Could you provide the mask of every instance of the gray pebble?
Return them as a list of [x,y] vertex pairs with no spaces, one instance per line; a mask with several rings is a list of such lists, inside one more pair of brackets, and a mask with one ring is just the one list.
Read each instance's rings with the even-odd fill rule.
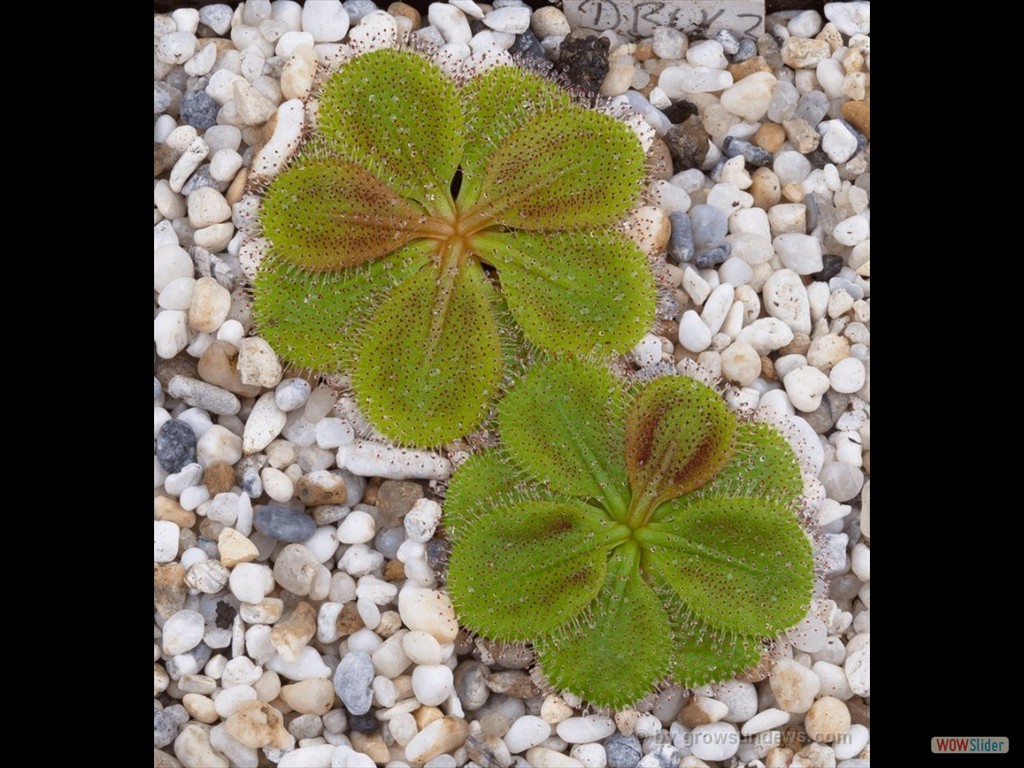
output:
[[767,111],[767,116],[769,120],[780,124],[784,121],[792,118],[796,110],[800,97],[799,92],[795,85],[787,81],[779,80],[768,106]]
[[620,733],[615,733],[608,737],[604,743],[608,768],[636,768],[642,756],[642,749],[639,739],[633,735],[624,735]]
[[242,473],[241,484],[242,490],[252,499],[259,498],[263,492],[262,481],[258,471],[254,468],[248,468]]
[[852,499],[859,493],[864,482],[864,476],[862,470],[844,462],[835,461],[824,466],[820,474],[820,479],[826,490],[828,497],[840,502],[846,502]]
[[154,708],[154,746],[158,748],[166,746],[172,742],[178,735],[179,725],[163,710]]
[[379,9],[372,0],[346,0],[342,5],[349,17],[350,25],[354,26],[364,16]]
[[205,90],[205,82],[200,81],[201,87],[188,91],[181,100],[180,112],[181,122],[195,127],[198,131],[203,131],[216,124],[219,105]]
[[220,256],[213,254],[199,246],[194,246],[189,250],[200,277],[212,277],[221,285],[230,291],[234,288],[240,276],[240,267],[237,262],[233,263]]
[[300,542],[310,538],[316,531],[316,525],[310,516],[299,510],[271,505],[265,505],[254,510],[254,526],[261,532],[279,541],[292,542]]
[[163,470],[170,474],[179,472],[187,465],[196,461],[196,436],[192,428],[183,421],[172,419],[163,424],[158,433],[156,447],[156,459]]
[[711,268],[727,260],[731,254],[731,244],[727,242],[723,242],[713,248],[697,253],[694,260],[694,265],[699,269]]
[[833,277],[828,280],[830,291],[834,293],[839,290],[842,290],[849,294],[854,301],[862,299],[864,295],[864,291],[862,286],[854,282],[841,277]]
[[750,38],[743,38],[739,43],[739,47],[733,59],[735,63],[743,62],[757,55],[757,46],[755,41]]
[[682,759],[682,755],[676,747],[670,744],[666,744],[658,747],[643,757],[638,764],[638,768],[678,768]]
[[838,418],[845,410],[850,401],[850,395],[839,393],[829,389],[822,397],[821,403],[817,409],[809,413],[802,414],[803,418],[808,422],[817,434],[824,434],[834,426]]
[[756,166],[765,166],[771,164],[773,160],[772,154],[760,147],[747,141],[731,136],[727,136],[723,143],[723,150],[726,156],[731,158],[737,155],[742,155],[747,163]]
[[161,81],[154,81],[154,114],[157,115],[165,113],[170,109],[176,92],[172,87]]
[[459,664],[454,673],[454,681],[455,689],[465,710],[472,711],[479,709],[486,703],[490,695],[490,689],[487,685],[487,677],[490,673],[489,668],[481,662],[470,659]]
[[160,397],[162,393],[162,386],[160,382],[158,377],[154,376],[154,400]]
[[722,45],[724,53],[728,55],[732,55],[738,53],[740,49],[740,42],[728,29],[721,29],[714,35],[713,39]]
[[698,251],[707,249],[715,246],[722,242],[728,233],[728,221],[724,212],[716,206],[700,204],[692,207],[689,212],[693,233],[693,242]]
[[[374,542],[374,547],[387,559],[394,559],[397,555],[398,549],[405,539],[405,532],[404,527],[398,527],[394,528],[385,528],[378,530]],[[339,509],[346,509],[342,507]]]
[[232,393],[220,387],[195,379],[176,374],[171,379],[168,385],[167,391],[171,396],[181,400],[191,406],[219,415],[233,415],[238,413],[241,407],[239,399]]
[[806,207],[805,220],[805,228],[806,232],[812,232],[818,227],[819,205],[819,196],[813,193],[809,193],[804,195],[803,203]]
[[361,715],[366,713],[370,710],[373,693],[370,687],[374,676],[374,670],[371,658],[367,653],[360,651],[351,651],[343,657],[336,670],[334,678],[335,690],[350,713],[354,715]]
[[212,177],[210,163],[205,163],[198,167],[184,184],[181,191],[183,195],[187,196],[194,191],[203,187],[211,187],[221,192],[226,191],[231,182],[227,181],[220,181]]
[[671,233],[668,251],[671,258],[680,264],[691,261],[694,254],[694,246],[691,221],[687,213],[680,211],[674,211],[669,216],[671,227]]
[[166,663],[166,670],[173,681],[186,674],[196,674],[200,672],[209,660],[212,652],[209,646],[202,642],[194,648],[186,652],[173,657]]
[[793,115],[795,118],[803,118],[809,124],[816,127],[826,116],[829,108],[829,102],[828,97],[821,91],[813,90],[806,93],[801,96]]
[[288,730],[296,739],[313,738],[320,736],[323,730],[323,724],[320,716],[313,714],[303,714],[293,719],[288,726]]

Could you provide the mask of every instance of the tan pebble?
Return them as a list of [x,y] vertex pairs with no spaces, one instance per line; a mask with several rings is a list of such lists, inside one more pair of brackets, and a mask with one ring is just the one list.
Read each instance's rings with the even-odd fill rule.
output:
[[265,702],[271,702],[278,698],[282,687],[279,675],[274,671],[266,670],[253,686],[254,690],[256,690],[258,699]]
[[849,101],[843,104],[842,109],[843,117],[849,121],[855,128],[864,134],[866,138],[870,139],[870,103],[867,101]]
[[382,478],[374,477],[369,480],[363,494],[363,501],[361,502],[371,506],[377,506],[377,496],[380,486],[383,481]]
[[832,743],[850,731],[851,723],[850,713],[845,703],[837,698],[828,696],[816,700],[807,713],[805,719],[805,728],[809,736],[816,741],[822,743]]
[[238,613],[247,624],[273,624],[278,621],[283,613],[283,602],[280,598],[266,597],[259,603],[242,603]]
[[224,527],[218,536],[217,543],[221,563],[230,568],[239,563],[254,561],[258,556],[258,549],[248,538],[233,528]]
[[820,687],[820,680],[811,670],[790,659],[785,659],[777,663],[770,676],[770,688],[780,708],[791,713],[802,713],[808,711]]
[[155,747],[154,750],[154,768],[183,768],[179,760],[170,754]]
[[647,163],[649,180],[668,180],[673,174],[673,163],[670,150],[667,144],[660,137],[656,137],[653,141],[647,157]]
[[211,277],[201,277],[196,282],[193,289],[191,305],[188,314],[189,324],[196,331],[208,333],[216,332],[227,317],[231,304],[231,297],[230,292]]
[[291,746],[295,739],[285,730],[282,714],[268,703],[256,700],[244,702],[227,720],[225,725],[229,734],[246,746],[255,749],[270,746],[281,749]]
[[248,167],[243,167],[238,172],[225,193],[225,198],[229,205],[233,205],[239,201],[244,195],[246,191],[248,179]]
[[671,225],[667,214],[659,208],[654,206],[641,206],[631,213],[629,219],[629,236],[645,253],[652,256],[663,252],[667,245],[671,232]]
[[279,693],[281,699],[294,711],[304,714],[324,715],[332,709],[335,699],[335,690],[331,680],[320,678],[313,678],[282,686]]
[[275,387],[282,380],[283,371],[280,361],[268,342],[258,337],[250,337],[242,340],[239,346],[238,369],[241,379],[244,384],[270,388]]
[[753,143],[772,154],[777,153],[786,139],[786,133],[783,127],[776,123],[765,121],[758,129],[753,138]]
[[215,708],[214,702],[207,696],[195,693],[189,693],[184,696],[182,700],[182,704],[192,717],[201,722],[209,724],[215,723],[219,718]]
[[158,613],[164,618],[168,618],[180,610],[185,600],[187,593],[187,587],[184,580],[186,573],[185,568],[178,563],[173,562],[165,564],[154,564],[154,604]]
[[397,560],[388,560],[384,566],[383,575],[384,580],[391,582],[403,581],[406,577],[404,569],[404,563]]
[[379,636],[385,639],[395,634],[402,626],[401,618],[397,611],[391,610],[382,612],[379,625],[375,631]]
[[782,196],[786,201],[794,203],[802,202],[805,196],[805,191],[803,187],[800,183],[794,182],[787,185],[782,190]]
[[765,167],[757,169],[752,175],[752,185],[747,191],[753,196],[753,205],[766,211],[779,202],[781,198],[781,193],[779,179],[772,169]]
[[404,2],[393,2],[387,7],[387,12],[393,16],[398,17],[404,17],[410,19],[413,24],[412,30],[420,29],[422,23],[422,19],[420,11],[414,7]]
[[784,63],[794,69],[813,68],[819,63],[830,56],[832,52],[828,42],[821,40],[793,37],[789,37],[784,43],[781,50],[782,59]]
[[765,768],[788,768],[793,757],[794,753],[792,749],[781,747],[775,747],[765,756]]
[[836,765],[836,760],[834,751],[831,747],[815,743],[805,747],[798,752],[791,765],[797,764],[805,768],[831,768]]
[[864,68],[864,57],[861,51],[856,49],[850,48],[840,57],[840,61],[846,73],[862,72]]
[[344,605],[336,620],[336,629],[341,639],[347,637],[365,626],[363,620],[359,615],[355,602],[349,602]]
[[869,82],[867,73],[861,72],[852,72],[845,75],[841,90],[842,94],[852,100],[861,100],[866,99],[868,83]]
[[757,72],[773,72],[764,57],[758,55],[739,63],[731,64],[726,68],[733,76],[734,83],[748,76]]
[[206,468],[203,475],[203,481],[212,498],[218,494],[229,492],[235,484],[236,479],[233,467],[225,462],[215,462]]
[[199,524],[199,533],[205,538],[212,540],[218,539],[220,534],[226,526],[222,523],[204,517]]
[[767,678],[775,662],[771,658],[768,653],[764,653],[758,663],[738,675],[737,679],[744,682],[757,683]]
[[270,639],[275,648],[287,662],[297,662],[300,653],[316,633],[316,626],[317,612],[307,601],[300,601],[288,616],[275,624],[271,632]]
[[811,340],[809,335],[803,332],[795,332],[793,339],[790,343],[778,350],[780,356],[792,354],[806,354],[810,346]]
[[540,713],[540,717],[549,724],[554,725],[574,715],[574,709],[560,696],[553,694],[548,694],[542,703]]
[[818,147],[820,140],[820,135],[807,121],[801,118],[789,119],[782,124],[788,139],[795,149],[802,154],[808,154]]
[[379,765],[387,763],[390,759],[390,755],[387,744],[379,733],[367,734],[356,731],[350,731],[348,735],[352,744],[352,748],[356,751],[367,755]]
[[176,499],[162,495],[154,496],[154,520],[167,520],[173,522],[182,529],[186,529],[190,528],[195,524],[196,516],[194,512],[183,509],[180,504]]
[[297,496],[305,505],[310,506],[338,504],[342,505],[346,503],[348,495],[345,481],[341,476],[322,471],[302,476],[296,485]]
[[808,364],[826,373],[837,363],[849,356],[850,341],[845,337],[830,333],[815,339],[811,342],[806,354]]
[[223,388],[237,395],[244,397],[255,397],[262,391],[260,386],[244,384],[237,369],[238,355],[238,349],[229,342],[221,340],[215,340],[207,348],[199,359],[198,368],[198,375],[202,380]]
[[154,697],[166,690],[170,682],[169,676],[165,669],[160,664],[156,663],[154,665]]
[[653,43],[649,41],[644,41],[637,44],[633,56],[639,61],[645,61],[654,57]]
[[444,717],[444,713],[436,707],[432,706],[420,706],[413,714],[418,730],[422,730],[432,723]]
[[312,48],[306,45],[298,45],[281,70],[280,85],[283,98],[287,100],[295,98],[304,99],[309,96],[317,69],[317,62],[315,54]]
[[196,722],[190,722],[183,727],[173,744],[175,755],[185,768],[229,768],[230,763],[222,754],[214,750],[209,741],[209,729],[207,725]]
[[487,676],[487,686],[494,692],[525,700],[539,695],[540,691],[533,682],[529,674],[519,670],[503,670]]
[[439,755],[453,751],[464,744],[469,732],[467,723],[462,718],[442,717],[429,723],[427,727],[421,727],[419,732],[407,745],[405,751],[406,759],[413,763],[423,763]]
[[824,41],[829,44],[830,53],[833,53],[844,45],[842,34],[833,22],[828,22],[823,27],[820,32],[816,35],[815,39]]

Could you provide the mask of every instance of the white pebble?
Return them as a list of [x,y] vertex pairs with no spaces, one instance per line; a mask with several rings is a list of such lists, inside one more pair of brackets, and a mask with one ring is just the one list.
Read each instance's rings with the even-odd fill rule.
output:
[[834,697],[844,701],[852,697],[853,693],[850,687],[845,673],[842,667],[836,664],[824,661],[816,661],[812,667],[812,671],[818,676],[820,684],[820,695]]
[[575,758],[587,768],[605,768],[607,764],[607,754],[604,746],[598,743],[591,743],[587,744],[580,744],[574,745],[570,751],[570,757]]
[[275,393],[275,401],[279,409],[285,413],[289,413],[296,410],[304,405],[308,399],[311,389],[309,382],[304,379],[296,378],[289,378],[280,382]]
[[526,31],[530,26],[531,8],[524,6],[508,6],[496,9],[486,14],[483,20],[485,25],[496,31],[514,34],[520,34]]
[[175,310],[161,310],[154,320],[154,341],[157,355],[164,359],[169,359],[174,357],[188,346],[189,340],[187,317],[186,312]]
[[795,649],[809,653],[817,652],[823,648],[827,639],[827,628],[823,620],[814,615],[808,615],[795,627],[786,633],[792,645]]
[[[543,6],[533,12],[531,23],[532,32],[540,39],[555,36],[564,36],[570,34],[571,28],[564,14],[560,9],[553,6]],[[663,58],[667,57],[657,54]]]
[[419,702],[428,706],[437,706],[441,704],[447,699],[454,689],[453,674],[451,669],[444,665],[418,665],[412,673],[412,684],[413,692]]
[[413,663],[431,665],[441,664],[444,660],[441,645],[433,636],[425,632],[417,630],[408,632],[402,639],[402,647],[406,654]]
[[848,246],[854,246],[869,238],[870,234],[870,225],[868,219],[862,215],[855,215],[837,223],[833,229],[833,235],[840,244]]
[[611,717],[600,715],[588,715],[580,717],[572,717],[558,723],[556,729],[558,736],[568,743],[588,743],[598,741],[611,735],[616,729],[615,722]]
[[458,623],[449,598],[445,593],[437,590],[420,588],[407,583],[401,590],[398,597],[398,609],[403,622],[410,630],[422,630],[432,635],[441,643],[454,641],[458,632]]
[[715,699],[728,706],[728,713],[722,720],[732,723],[744,723],[757,713],[758,704],[756,687],[751,683],[737,680],[731,680],[714,686]]
[[511,754],[520,754],[533,747],[541,744],[551,736],[551,725],[539,717],[531,715],[525,715],[514,721],[503,739]]
[[733,114],[750,121],[759,121],[764,118],[776,86],[777,79],[771,72],[755,72],[740,80],[722,92],[720,99],[721,106]]
[[156,249],[154,253],[154,291],[159,292],[163,290],[172,282],[180,278],[192,278],[194,273],[193,263],[187,251],[175,244],[169,244]]
[[[712,336],[718,333],[733,302],[735,289],[733,285],[728,283],[723,283],[716,287],[705,302],[700,318],[709,330]],[[702,351],[692,349],[690,351]]]
[[861,724],[855,723],[850,726],[849,731],[836,741],[832,746],[837,760],[848,760],[855,757],[862,752],[869,742],[870,736],[869,729]]
[[154,184],[154,205],[166,219],[176,219],[183,218],[187,212],[185,199],[179,194],[171,190],[168,180],[160,179]]
[[433,536],[437,526],[440,522],[442,513],[441,507],[437,502],[424,498],[417,500],[405,517],[404,525],[408,539],[418,542],[424,543],[430,540]]
[[825,4],[824,9],[826,18],[835,25],[837,29],[845,35],[850,36],[860,34],[866,35],[870,34],[870,2],[866,0],[859,0],[855,2],[831,2]]
[[179,545],[180,529],[175,523],[165,520],[154,521],[154,561],[158,563],[165,563],[173,561],[177,556]]
[[352,443],[338,448],[337,463],[339,468],[347,469],[354,474],[365,477],[379,476],[388,479],[447,479],[451,473],[451,463],[444,457],[434,452],[399,448],[367,440],[356,440]]
[[175,192],[180,192],[191,175],[207,156],[210,148],[202,138],[196,137],[188,146],[172,167],[169,177],[170,188]]
[[814,237],[810,235],[793,233],[788,233],[774,237],[772,244],[784,266],[801,275],[806,275],[821,271],[823,264],[821,246],[820,242]]
[[729,63],[724,54],[723,46],[715,40],[704,40],[691,45],[685,53],[686,61],[694,66],[705,67],[716,69],[724,69]]
[[458,8],[447,3],[433,2],[428,6],[428,22],[437,29],[448,43],[456,42],[468,44],[472,38],[472,33],[466,15]]
[[281,433],[286,421],[286,414],[277,407],[274,392],[265,392],[255,403],[246,422],[242,437],[244,453],[249,454],[257,453],[263,450]]
[[758,319],[743,328],[734,340],[748,343],[760,355],[767,354],[789,344],[794,339],[794,332],[784,323],[776,318],[769,317]]
[[851,568],[861,581],[866,582],[870,580],[870,548],[860,541],[854,548],[851,554]]
[[700,352],[708,348],[711,342],[712,334],[708,327],[694,310],[686,310],[680,320],[678,332],[678,340],[683,347],[692,352]]
[[229,588],[234,596],[243,602],[257,604],[273,589],[275,585],[272,571],[268,566],[254,563],[238,563],[232,570],[229,580]]
[[721,91],[733,85],[733,79],[732,74],[723,69],[711,69],[706,67],[694,66],[688,63],[665,68],[659,77],[658,85],[670,99],[677,100],[698,93],[705,93]]
[[821,398],[830,386],[829,377],[816,368],[806,365],[790,372],[782,379],[788,396],[796,409],[805,412],[815,411],[821,403]]
[[827,120],[818,125],[818,130],[822,135],[821,148],[834,163],[843,163],[850,159],[857,152],[857,139],[841,120]]
[[362,510],[354,510],[342,521],[337,530],[337,539],[344,544],[364,544],[372,540],[375,534],[375,522],[372,516]]
[[639,367],[645,368],[660,361],[662,352],[660,340],[653,334],[647,333],[634,347],[629,354]]
[[829,380],[832,387],[836,392],[851,394],[859,391],[864,385],[866,381],[866,370],[863,362],[853,357],[847,357],[835,364],[829,374]]
[[161,36],[157,44],[155,54],[157,59],[166,64],[176,65],[184,63],[194,54],[197,42],[196,35],[190,32],[176,31]]
[[719,761],[728,759],[736,753],[739,747],[740,737],[736,726],[730,723],[718,722],[695,727],[690,733],[691,750],[693,755],[703,760]]
[[795,332],[809,334],[812,328],[810,306],[807,291],[799,275],[791,269],[781,269],[772,273],[763,284],[763,302],[768,315],[781,320]]
[[294,483],[290,477],[282,471],[272,467],[266,467],[260,472],[260,477],[264,488],[264,492],[272,499],[276,501],[283,502],[289,501],[294,494]]
[[316,2],[306,3],[302,11],[301,19],[303,31],[310,33],[316,42],[336,42],[342,40],[349,28],[349,17],[340,0],[320,0]]

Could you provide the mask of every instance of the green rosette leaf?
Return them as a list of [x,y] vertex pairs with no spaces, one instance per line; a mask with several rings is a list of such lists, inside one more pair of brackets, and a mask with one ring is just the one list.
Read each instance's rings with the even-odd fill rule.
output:
[[553,630],[580,614],[601,588],[607,569],[607,548],[612,525],[587,511],[586,505],[570,499],[559,501],[529,501],[510,506],[493,508],[464,527],[449,561],[448,590],[462,622],[470,629],[492,639],[504,641],[526,641]]
[[693,615],[717,630],[755,636],[772,636],[797,624],[807,613],[813,589],[814,565],[811,543],[791,510],[759,499],[737,498],[714,498],[684,505],[667,502],[668,512],[633,535],[645,549],[644,568],[657,583],[665,584]]
[[541,667],[550,683],[557,688],[573,692],[592,704],[603,707],[620,708],[631,705],[654,689],[669,673],[673,647],[669,619],[653,590],[640,575],[636,561],[638,557],[635,545],[626,544],[616,550],[610,561],[606,580],[583,617],[538,640],[534,644]]
[[328,79],[320,98],[318,122],[327,144],[333,152],[368,169],[401,196],[418,201],[430,213],[448,212],[452,210],[450,187],[463,151],[462,117],[454,82],[426,59],[412,52],[382,49],[359,56],[345,64]]
[[551,353],[607,355],[629,351],[654,322],[656,296],[653,274],[644,255],[627,236],[614,231],[544,233],[512,232],[486,232],[473,239],[474,250],[486,261],[498,267],[502,289],[514,317],[532,343]]
[[492,288],[477,263],[468,263],[445,285],[432,263],[394,289],[366,325],[359,342],[361,351],[351,377],[358,405],[373,425],[387,437],[404,445],[439,446],[476,429],[486,417],[500,385],[502,373],[502,352],[496,320],[492,312]]
[[550,486],[555,491],[573,496],[603,500],[609,510],[620,516],[625,511],[626,475],[622,450],[623,440],[622,415],[626,398],[621,383],[605,368],[572,359],[536,364],[500,402],[498,420],[502,441],[513,460],[535,479]]

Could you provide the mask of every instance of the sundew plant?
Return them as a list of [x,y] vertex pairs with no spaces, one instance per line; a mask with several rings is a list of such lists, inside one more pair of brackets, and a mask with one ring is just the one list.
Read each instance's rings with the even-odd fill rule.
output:
[[715,390],[690,377],[667,376],[629,387],[603,367],[581,361],[557,360],[535,365],[499,404],[500,446],[473,455],[455,472],[447,493],[444,522],[453,540],[447,585],[461,622],[478,635],[500,641],[533,643],[541,670],[553,687],[575,693],[594,706],[618,708],[631,705],[667,681],[692,687],[725,680],[757,664],[770,640],[799,623],[808,611],[815,582],[811,540],[800,523],[804,486],[797,456],[774,427],[738,418]]
[[645,155],[637,136],[623,122],[577,104],[557,85],[515,67],[500,66],[460,83],[423,57],[410,51],[378,50],[353,59],[328,78],[318,100],[317,125],[289,167],[267,186],[258,219],[269,246],[254,283],[254,314],[258,331],[289,364],[318,372],[348,374],[357,403],[374,428],[397,444],[439,446],[477,429],[487,417],[524,345],[550,353],[606,357],[629,350],[649,328],[654,319],[655,279],[645,256],[618,226],[638,199],[645,173]]

